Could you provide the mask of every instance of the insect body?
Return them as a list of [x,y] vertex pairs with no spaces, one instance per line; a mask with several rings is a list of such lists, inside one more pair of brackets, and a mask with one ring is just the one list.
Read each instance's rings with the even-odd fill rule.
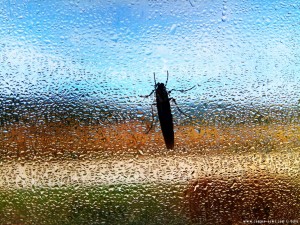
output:
[[[154,75],[154,84],[155,82],[154,89],[150,94],[142,97],[149,97],[155,92],[157,110],[161,128],[167,149],[173,149],[174,147],[174,140],[173,119],[171,111],[170,102],[170,100],[174,102],[179,112],[185,115],[187,115],[180,110],[180,109],[177,105],[176,100],[173,98],[169,98],[169,94],[173,91],[179,91],[183,93],[194,88],[195,86],[189,89],[185,90],[177,90],[173,89],[169,91],[168,92],[166,87],[168,81],[168,77],[169,75],[167,70],[167,79],[165,84],[163,83],[156,83],[155,76],[155,72]],[[151,129],[153,124],[153,120],[150,129],[146,132],[148,133]],[[153,115],[153,107],[152,109],[152,117]]]
[[[165,84],[163,83],[156,83],[155,74],[154,72],[154,84],[155,82],[154,89],[150,94],[143,97],[148,97],[152,95],[155,90],[156,103],[160,124],[164,139],[167,149],[173,149],[174,147],[174,138],[173,121],[172,112],[171,114],[170,100],[172,100],[176,103],[174,99],[170,98],[169,97],[169,93],[172,91],[167,91],[166,87],[168,80],[168,70],[167,73],[167,80]],[[147,133],[151,130],[153,124],[153,120],[150,128]],[[152,117],[153,115],[153,107],[152,109]]]
[[173,120],[170,104],[170,99],[168,95],[168,92],[166,88],[166,85],[162,83],[155,83],[155,87],[156,103],[160,124],[164,139],[167,149],[173,149],[174,147],[174,139]]

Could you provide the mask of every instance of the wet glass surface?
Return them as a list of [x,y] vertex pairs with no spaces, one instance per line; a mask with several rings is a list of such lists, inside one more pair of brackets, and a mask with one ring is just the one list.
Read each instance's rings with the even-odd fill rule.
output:
[[[4,1],[0,9],[0,224],[215,224],[298,224],[300,219],[299,192],[300,120],[300,32],[298,28],[300,16],[300,4],[296,1],[201,1],[197,0],[179,1],[127,1],[51,1],[47,2],[29,1]],[[172,129],[174,133],[174,148],[167,149],[166,142],[172,142]],[[166,89],[160,89],[158,83],[163,84]],[[161,132],[164,124],[167,134]],[[172,117],[167,113],[170,106]]]

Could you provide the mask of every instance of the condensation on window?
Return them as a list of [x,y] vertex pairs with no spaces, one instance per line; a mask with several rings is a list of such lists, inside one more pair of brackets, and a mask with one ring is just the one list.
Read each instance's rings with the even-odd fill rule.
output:
[[300,224],[300,179],[299,175],[300,137],[300,32],[298,28],[300,16],[300,4],[296,1],[209,1],[205,0],[135,1],[21,1],[7,0],[0,5],[0,214],[0,224],[148,224]]

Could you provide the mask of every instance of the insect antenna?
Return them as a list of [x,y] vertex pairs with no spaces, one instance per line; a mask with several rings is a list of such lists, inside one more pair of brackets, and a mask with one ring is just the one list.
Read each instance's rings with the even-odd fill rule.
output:
[[165,83],[165,86],[167,86],[169,74],[167,70],[167,79]]
[[157,87],[156,82],[155,72],[152,74],[154,74],[154,78],[155,88],[156,90],[156,85]]

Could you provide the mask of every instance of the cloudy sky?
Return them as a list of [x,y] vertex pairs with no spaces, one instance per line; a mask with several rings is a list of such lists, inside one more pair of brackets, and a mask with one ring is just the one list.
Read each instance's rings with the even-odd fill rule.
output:
[[15,1],[11,0],[2,2],[0,9],[0,93],[7,95],[20,95],[37,96],[46,93],[71,95],[85,93],[89,98],[104,99],[113,99],[126,104],[142,101],[139,95],[149,94],[153,88],[153,72],[156,72],[157,82],[166,81],[166,70],[170,73],[168,88],[182,89],[197,85],[195,89],[183,95],[174,92],[174,98],[199,102],[215,101],[222,102],[276,104],[296,104],[300,97],[300,3],[296,1],[245,1],[173,0],[159,1],[151,0],[131,1],[127,0],[119,1]]

